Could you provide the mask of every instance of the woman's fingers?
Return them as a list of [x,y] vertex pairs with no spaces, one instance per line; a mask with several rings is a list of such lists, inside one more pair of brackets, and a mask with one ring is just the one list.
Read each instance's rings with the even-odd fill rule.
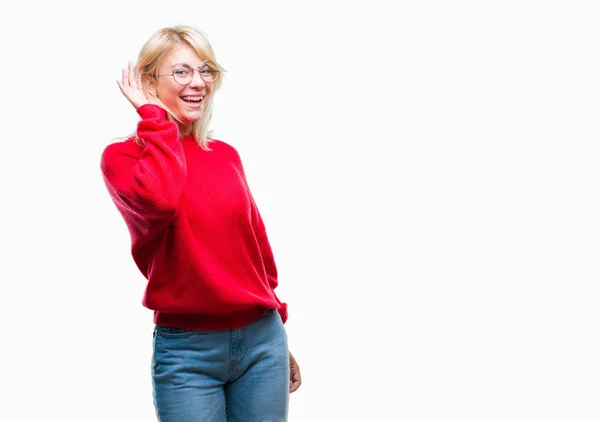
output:
[[290,352],[289,354],[290,362],[290,388],[289,390],[291,394],[296,391],[302,383],[300,371],[298,363]]
[[141,80],[135,75],[135,69],[132,61],[128,61],[128,65],[122,68],[122,72],[121,81],[117,80],[118,85],[122,93],[136,109],[143,104],[148,103],[148,101],[142,88]]
[[122,81],[121,81],[117,79],[117,81],[116,81],[118,85],[121,92],[125,95],[126,95]]
[[137,86],[136,82],[135,69],[134,69],[132,61],[129,61],[128,63],[129,69],[128,80],[129,78],[129,83],[132,88],[136,88]]
[[121,81],[123,86],[126,87],[137,88],[138,84],[137,86],[135,75],[135,71],[133,67],[133,65],[131,61],[129,61],[127,66],[122,68],[122,79]]

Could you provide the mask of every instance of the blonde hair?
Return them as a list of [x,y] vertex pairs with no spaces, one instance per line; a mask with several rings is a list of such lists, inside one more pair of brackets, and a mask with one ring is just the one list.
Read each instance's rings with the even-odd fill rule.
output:
[[[136,66],[136,73],[142,83],[142,87],[147,97],[165,109],[169,115],[171,119],[178,120],[174,114],[156,97],[150,86],[150,82],[155,80],[158,69],[165,57],[178,46],[185,45],[191,47],[202,61],[209,61],[219,73],[219,77],[215,80],[211,94],[206,102],[202,116],[200,120],[192,123],[191,133],[199,146],[206,150],[211,150],[208,146],[212,131],[208,130],[212,115],[213,105],[213,94],[217,92],[223,81],[223,74],[225,70],[217,63],[214,52],[205,34],[199,29],[185,25],[179,25],[163,28],[154,33],[145,43],[140,50]],[[143,145],[144,141],[135,134],[135,142],[139,145]]]

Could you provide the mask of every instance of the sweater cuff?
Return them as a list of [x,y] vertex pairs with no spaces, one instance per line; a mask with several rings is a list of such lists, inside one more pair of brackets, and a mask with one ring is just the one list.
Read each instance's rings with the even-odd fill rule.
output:
[[139,116],[143,119],[148,119],[159,118],[166,119],[167,115],[166,110],[159,106],[155,104],[150,103],[146,103],[136,109]]
[[281,303],[280,308],[279,306],[278,311],[281,317],[283,323],[285,324],[288,318],[287,304],[285,303]]

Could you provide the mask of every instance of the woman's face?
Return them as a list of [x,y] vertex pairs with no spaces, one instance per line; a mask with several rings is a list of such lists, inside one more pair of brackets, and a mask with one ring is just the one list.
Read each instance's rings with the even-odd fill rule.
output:
[[[204,63],[190,46],[183,45],[176,48],[165,57],[158,69],[155,85],[155,93],[160,100],[181,122],[177,122],[181,135],[190,135],[191,124],[201,118],[207,101],[215,82],[207,82],[200,75],[201,71],[206,76],[210,73]],[[185,81],[185,75],[191,73],[191,80],[186,86],[180,83]],[[176,77],[180,82],[179,84],[175,79]],[[175,73],[175,78],[170,74]]]

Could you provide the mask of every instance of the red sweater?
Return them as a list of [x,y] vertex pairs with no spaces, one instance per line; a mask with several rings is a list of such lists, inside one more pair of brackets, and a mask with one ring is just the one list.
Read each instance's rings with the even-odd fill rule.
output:
[[154,323],[201,330],[215,330],[239,328],[259,318],[270,308],[277,308],[283,321],[287,321],[287,305],[280,302],[274,291],[277,285],[277,270],[262,219],[250,191],[239,155],[233,147],[221,141],[213,140],[209,145],[212,151],[202,150],[191,136],[179,138],[177,124],[168,120],[165,110],[156,105],[146,104],[137,109],[140,118],[137,135],[146,141],[143,147],[134,143],[133,138],[108,145],[102,153],[101,169],[109,194],[125,221],[131,235],[133,260],[148,281],[142,303],[145,307],[154,310]]

